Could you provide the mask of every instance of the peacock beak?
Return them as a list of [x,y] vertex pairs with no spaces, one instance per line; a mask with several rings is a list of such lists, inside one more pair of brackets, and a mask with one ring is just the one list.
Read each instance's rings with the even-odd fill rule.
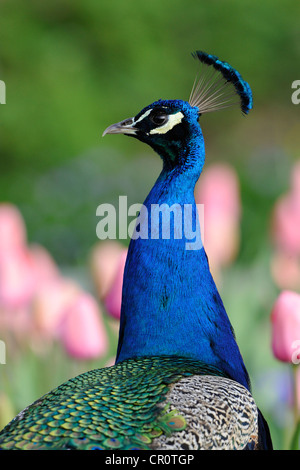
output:
[[135,122],[134,123],[134,118],[129,118],[117,123],[113,124],[106,128],[102,135],[103,137],[107,134],[119,134],[135,135],[137,130],[134,126]]

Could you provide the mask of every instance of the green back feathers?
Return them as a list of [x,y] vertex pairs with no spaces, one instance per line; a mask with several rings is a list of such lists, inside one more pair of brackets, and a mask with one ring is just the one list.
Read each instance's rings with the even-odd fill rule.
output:
[[184,377],[196,374],[221,375],[218,371],[199,362],[177,357],[153,357],[127,360],[109,368],[92,370],[66,382],[31,405],[18,415],[0,434],[0,448],[5,449],[15,448],[22,449],[150,449],[152,440],[163,434],[169,435],[186,427],[185,418],[169,407],[166,398],[170,385]]

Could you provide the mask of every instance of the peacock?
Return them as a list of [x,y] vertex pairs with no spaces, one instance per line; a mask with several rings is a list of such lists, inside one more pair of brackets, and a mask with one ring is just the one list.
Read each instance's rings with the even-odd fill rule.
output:
[[43,396],[18,414],[0,433],[0,449],[139,450],[268,450],[273,448],[268,425],[252,396],[249,376],[235,338],[235,334],[210,271],[209,262],[202,243],[200,222],[194,196],[195,185],[202,171],[205,159],[204,141],[199,119],[203,114],[238,104],[245,115],[252,107],[252,93],[249,85],[231,65],[215,56],[201,51],[192,54],[199,64],[200,72],[193,85],[189,101],[159,99],[143,109],[134,117],[109,126],[103,134],[122,134],[133,137],[149,145],[162,158],[162,171],[142,206],[130,241],[124,273],[119,337],[115,365],[89,371],[69,380]]

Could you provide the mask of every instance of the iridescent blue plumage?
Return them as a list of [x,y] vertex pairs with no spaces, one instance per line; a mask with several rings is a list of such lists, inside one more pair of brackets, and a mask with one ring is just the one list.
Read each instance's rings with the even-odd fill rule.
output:
[[181,214],[184,215],[186,205],[190,207],[195,229],[194,242],[201,239],[200,229],[194,196],[194,188],[202,170],[205,156],[203,135],[198,120],[198,111],[186,102],[179,100],[164,101],[160,100],[145,108],[135,117],[136,122],[151,109],[153,113],[165,108],[173,116],[180,112],[184,115],[183,121],[165,134],[149,134],[151,122],[141,121],[135,126],[140,126],[137,136],[145,142],[149,143],[163,158],[163,170],[144,203],[148,218],[148,237],[131,239],[124,276],[120,336],[117,361],[121,361],[130,357],[156,355],[182,355],[216,366],[230,377],[249,388],[249,378],[234,337],[233,331],[222,302],[210,272],[207,258],[201,242],[195,249],[187,249],[187,244],[191,242],[183,228],[181,238],[177,239],[171,229],[169,239],[156,239],[151,236],[153,206],[158,205],[167,210],[175,204],[182,208]]
[[[201,239],[201,229],[194,196],[194,187],[201,173],[205,159],[204,139],[198,120],[203,113],[229,106],[232,95],[239,97],[241,108],[245,114],[252,108],[252,97],[250,87],[230,65],[211,55],[197,52],[197,59],[221,73],[221,78],[210,73],[208,81],[202,77],[195,85],[189,102],[178,100],[159,100],[146,107],[134,117],[113,125],[106,129],[105,133],[120,133],[132,136],[150,145],[162,158],[163,166],[162,171],[144,203],[129,247],[124,276],[120,331],[116,365],[110,368],[90,371],[67,382],[38,400],[18,415],[0,434],[0,448],[67,449],[180,449],[271,449],[272,445],[267,425],[250,392],[250,381],[227,314],[210,272],[208,260]],[[163,223],[167,218],[170,225],[166,235]]]
[[[219,72],[224,79],[223,84],[232,86],[240,99],[240,105],[243,113],[247,115],[253,106],[253,98],[251,89],[249,85],[242,77],[239,72],[232,67],[229,63],[220,60],[217,56],[200,51],[196,51],[192,55],[202,63],[208,66],[212,66],[215,71]],[[221,83],[221,87],[218,80],[215,80],[215,77],[210,76],[209,80],[204,80],[205,92],[209,91],[210,96],[208,96],[210,103],[212,106],[207,109],[206,105],[204,112],[208,112],[210,110],[214,110],[221,109],[223,103],[226,108],[228,105],[226,99],[231,96],[219,91],[223,88]],[[200,115],[202,112],[200,105]],[[204,93],[206,99],[207,93]],[[200,92],[202,91],[200,86]]]

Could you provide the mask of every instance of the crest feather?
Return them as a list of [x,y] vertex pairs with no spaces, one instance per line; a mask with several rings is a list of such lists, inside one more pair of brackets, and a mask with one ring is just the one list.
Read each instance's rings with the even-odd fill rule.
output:
[[189,103],[191,106],[195,106],[199,108],[199,115],[209,112],[220,110],[235,105],[239,105],[243,113],[247,115],[252,106],[252,93],[249,84],[243,80],[240,74],[228,63],[220,60],[215,56],[201,51],[197,51],[192,54],[195,59],[199,60],[202,66],[199,76],[195,80],[190,96]]

